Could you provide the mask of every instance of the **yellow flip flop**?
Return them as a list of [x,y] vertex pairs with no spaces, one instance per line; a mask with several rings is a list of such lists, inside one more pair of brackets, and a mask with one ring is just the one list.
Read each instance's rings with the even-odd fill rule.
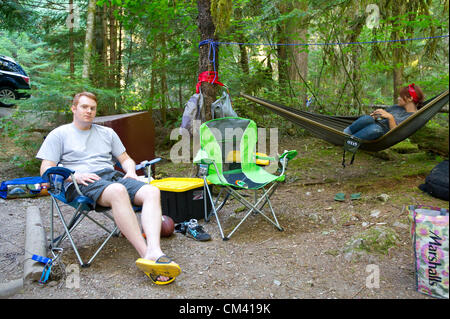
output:
[[149,273],[145,273],[151,280],[154,284],[161,285],[166,285],[172,283],[175,279],[175,277],[168,279],[170,280],[164,281],[160,281],[156,279],[161,275],[159,275],[155,277]]
[[178,264],[172,261],[172,259],[165,255],[163,255],[156,260],[156,261],[140,258],[136,260],[136,266],[141,270],[147,274],[147,273],[153,276],[153,278],[157,278],[159,275],[167,277],[175,278],[181,273],[181,269]]

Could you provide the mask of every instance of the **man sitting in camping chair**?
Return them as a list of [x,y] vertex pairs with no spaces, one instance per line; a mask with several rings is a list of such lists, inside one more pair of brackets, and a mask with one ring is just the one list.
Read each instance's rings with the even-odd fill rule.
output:
[[[64,167],[76,171],[73,176],[82,194],[93,200],[95,206],[110,207],[115,222],[122,234],[127,238],[137,251],[141,258],[136,261],[137,267],[142,270],[157,284],[165,284],[173,281],[181,272],[180,267],[163,253],[160,247],[161,218],[162,216],[159,189],[138,180],[135,170],[135,163],[126,152],[125,148],[116,133],[110,128],[93,124],[97,108],[97,100],[94,94],[87,92],[83,92],[75,95],[71,108],[73,115],[73,122],[54,129],[45,139],[36,157],[42,160],[40,171],[41,176],[50,168],[60,164]],[[68,202],[78,195],[71,176],[65,181],[66,197]],[[132,205],[142,206],[141,224],[146,236],[145,241]],[[125,173],[114,170],[113,157],[117,159]]]

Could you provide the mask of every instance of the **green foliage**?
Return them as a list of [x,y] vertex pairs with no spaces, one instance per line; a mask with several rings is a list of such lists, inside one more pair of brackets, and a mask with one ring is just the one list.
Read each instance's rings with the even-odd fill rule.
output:
[[4,0],[0,0],[0,30],[26,30],[34,25],[33,23],[37,17],[37,15],[32,8],[27,7],[15,1]]
[[[311,43],[386,41],[394,37],[409,38],[448,35],[448,8],[439,1],[425,1],[413,0],[406,3],[385,0],[376,2],[381,14],[377,27],[370,28],[365,22],[368,17],[366,10],[369,1],[325,0],[211,0],[211,8],[218,39],[223,42],[260,43],[273,45],[220,45],[217,63],[219,80],[227,86],[233,98],[233,105],[239,115],[255,119],[259,126],[280,127],[282,134],[292,134],[294,126],[264,109],[237,96],[240,91],[313,112],[328,114],[355,115],[368,111],[372,104],[393,104],[393,71],[401,68],[404,84],[415,82],[423,88],[427,99],[448,88],[448,38],[443,38],[395,43],[308,46],[303,48],[308,53],[307,75],[304,80],[293,80],[293,74],[286,82],[282,82],[281,47],[272,44],[294,40]],[[41,8],[31,7],[27,1],[0,1],[0,53],[15,58],[31,77],[32,98],[18,102],[18,109],[36,117],[41,114],[57,116],[69,112],[71,98],[77,91],[88,90],[99,96],[99,115],[169,107],[181,109],[195,90],[198,75],[199,43],[196,1],[97,0],[97,12],[101,12],[104,5],[114,8],[114,16],[122,33],[121,43],[121,82],[115,89],[101,83],[117,65],[105,65],[101,57],[93,56],[91,81],[81,80],[85,34],[87,0],[73,0],[80,12],[79,28],[70,33],[66,24],[68,11],[65,5],[57,6],[50,0],[39,1]],[[20,120],[16,118],[12,123],[2,121],[0,131],[18,145],[33,148],[30,138],[32,132],[14,126]],[[181,118],[180,112],[169,110],[164,127],[178,126]],[[429,125],[448,126],[448,115],[439,115]],[[75,74],[69,72],[69,53],[73,53]],[[314,101],[306,109],[303,91]],[[398,62],[394,58],[394,50],[400,47],[402,55]],[[307,30],[305,39],[298,39],[298,33],[302,28]],[[166,76],[167,90],[163,88],[162,74]],[[26,163],[29,159],[16,159],[16,163]],[[303,134],[302,130],[296,128],[294,134]],[[405,10],[394,13],[398,6]],[[70,36],[74,47],[68,46]]]

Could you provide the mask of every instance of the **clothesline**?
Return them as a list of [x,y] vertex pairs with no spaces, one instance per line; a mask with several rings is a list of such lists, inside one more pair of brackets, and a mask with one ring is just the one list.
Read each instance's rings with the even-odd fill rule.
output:
[[279,43],[250,43],[242,42],[244,43],[236,42],[230,42],[214,41],[210,39],[206,40],[200,42],[200,46],[206,44],[213,44],[214,46],[221,45],[243,45],[266,46],[314,46],[337,45],[344,45],[365,44],[386,43],[399,42],[412,41],[433,39],[442,38],[448,38],[450,35],[440,35],[442,36],[424,37],[412,38],[406,39],[384,40],[365,41],[353,42],[337,42],[315,43],[285,43],[287,44]]

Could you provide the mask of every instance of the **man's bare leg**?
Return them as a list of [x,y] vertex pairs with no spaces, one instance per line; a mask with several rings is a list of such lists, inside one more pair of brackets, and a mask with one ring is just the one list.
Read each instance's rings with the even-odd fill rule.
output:
[[140,256],[144,257],[147,251],[147,245],[145,240],[142,235],[138,220],[136,215],[132,208],[127,190],[122,184],[115,183],[106,187],[97,201],[101,206],[110,207],[116,224],[122,233],[130,242],[137,251]]
[[162,217],[160,198],[160,192],[158,188],[150,185],[142,186],[135,195],[134,201],[136,205],[142,206],[141,217],[141,223],[147,239],[147,250],[143,257],[144,259],[157,260],[163,253],[160,247],[160,237]]
[[[122,184],[116,183],[107,186],[97,201],[101,206],[111,207],[114,219],[118,227],[122,233],[130,242],[135,247],[141,258],[156,261],[163,253],[160,248],[161,212],[159,189],[153,186],[147,185],[143,186],[135,195],[135,204],[142,206],[141,223],[147,238],[147,243],[142,235],[138,220],[135,213],[132,208],[127,190]],[[160,276],[159,281],[168,281],[169,277]]]

